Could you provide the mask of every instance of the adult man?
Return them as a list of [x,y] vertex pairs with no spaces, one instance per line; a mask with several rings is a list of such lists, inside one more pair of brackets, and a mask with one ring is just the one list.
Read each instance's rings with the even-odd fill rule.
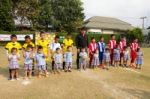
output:
[[81,50],[81,48],[83,48],[87,49],[88,45],[88,35],[87,37],[85,28],[81,28],[80,31],[80,33],[76,36],[75,43],[76,41],[77,55],[77,61],[76,59],[77,65],[77,69],[79,69],[79,54]]

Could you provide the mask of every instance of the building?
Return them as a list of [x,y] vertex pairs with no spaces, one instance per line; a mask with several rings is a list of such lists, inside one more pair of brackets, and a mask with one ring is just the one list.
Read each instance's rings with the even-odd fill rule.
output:
[[129,30],[133,29],[134,27],[130,24],[119,19],[108,17],[95,16],[90,18],[84,22],[84,27],[87,28],[87,32],[97,33],[108,34],[116,34],[120,33],[118,34],[123,34],[127,32]]

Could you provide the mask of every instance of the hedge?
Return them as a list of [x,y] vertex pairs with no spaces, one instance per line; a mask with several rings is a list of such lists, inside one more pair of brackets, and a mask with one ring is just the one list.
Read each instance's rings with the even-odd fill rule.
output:
[[[89,41],[87,42],[90,42],[92,37],[94,37],[98,43],[99,39],[100,41],[100,36],[103,36],[105,40],[105,43],[108,43],[111,38],[111,34],[86,34],[88,35],[88,39]],[[72,38],[74,42],[75,40],[75,39],[78,34],[79,33],[72,33]],[[59,33],[56,35],[63,37],[64,37],[68,34],[64,33]],[[120,40],[120,36],[122,35],[116,34],[115,34],[117,42]],[[62,43],[62,42],[61,41],[61,43]]]

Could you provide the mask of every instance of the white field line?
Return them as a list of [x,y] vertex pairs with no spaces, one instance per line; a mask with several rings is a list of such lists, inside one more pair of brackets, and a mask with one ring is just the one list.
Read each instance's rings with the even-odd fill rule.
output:
[[24,80],[21,84],[25,86],[29,85],[30,83],[31,85],[31,81],[27,80]]
[[124,70],[126,70],[136,73],[140,74],[142,73],[135,70],[128,68],[124,68]]

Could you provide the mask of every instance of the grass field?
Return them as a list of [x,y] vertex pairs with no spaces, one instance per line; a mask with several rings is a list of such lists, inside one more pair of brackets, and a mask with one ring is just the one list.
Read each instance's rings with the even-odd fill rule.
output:
[[37,77],[33,77],[30,81],[29,79],[28,84],[24,83],[27,82],[23,78],[23,66],[21,66],[20,75],[20,80],[18,81],[14,81],[12,82],[7,80],[8,76],[8,68],[7,57],[6,59],[4,48],[0,47],[0,99],[150,99],[150,49],[143,49],[144,55],[144,64],[142,70],[138,70],[122,68],[121,67],[115,68],[111,67],[109,71],[99,69],[97,70],[92,70],[88,69],[87,71],[82,71],[82,72],[75,70],[74,71],[70,73],[66,73],[62,72],[61,74],[50,74],[48,78],[44,78],[38,79]]

